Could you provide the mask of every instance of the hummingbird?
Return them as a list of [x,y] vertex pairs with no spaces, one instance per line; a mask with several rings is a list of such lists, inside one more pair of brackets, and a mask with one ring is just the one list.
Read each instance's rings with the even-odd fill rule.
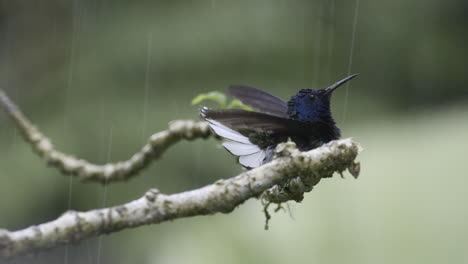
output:
[[289,138],[296,143],[297,148],[301,151],[307,151],[321,146],[326,143],[340,138],[341,133],[334,120],[330,108],[331,96],[336,89],[357,76],[357,74],[353,74],[324,89],[302,89],[288,101],[284,100],[261,89],[245,85],[230,85],[227,89],[229,94],[244,103],[259,111],[250,111],[238,109],[220,110],[215,110],[204,107],[200,110],[201,117],[208,122],[214,133],[230,141],[223,143],[224,148],[232,154],[239,157],[239,164],[248,169],[256,168],[271,161],[274,156],[274,150],[279,143],[286,142]]

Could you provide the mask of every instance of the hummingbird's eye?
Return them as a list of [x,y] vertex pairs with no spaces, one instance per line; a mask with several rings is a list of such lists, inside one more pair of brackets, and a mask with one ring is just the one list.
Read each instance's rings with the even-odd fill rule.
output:
[[315,97],[315,95],[311,94],[310,96],[309,94],[309,97],[312,101]]

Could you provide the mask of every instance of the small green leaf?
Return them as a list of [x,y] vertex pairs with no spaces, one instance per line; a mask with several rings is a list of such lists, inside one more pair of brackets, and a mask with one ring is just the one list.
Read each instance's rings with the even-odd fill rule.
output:
[[192,105],[200,104],[202,101],[209,100],[213,101],[219,104],[220,108],[225,108],[226,106],[226,96],[222,93],[217,91],[213,91],[211,92],[197,95],[192,101]]
[[252,111],[253,109],[253,108],[247,105],[243,104],[240,100],[236,99],[233,99],[230,104],[225,108],[230,109],[232,109],[237,107],[243,109],[243,110]]

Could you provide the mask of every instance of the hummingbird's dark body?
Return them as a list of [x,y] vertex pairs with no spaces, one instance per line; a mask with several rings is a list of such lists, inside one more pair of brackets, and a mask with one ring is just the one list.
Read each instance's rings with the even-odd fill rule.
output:
[[305,89],[301,90],[287,102],[260,89],[242,85],[233,85],[228,88],[229,93],[243,102],[261,111],[257,112],[241,110],[213,110],[202,108],[201,115],[210,125],[216,134],[232,141],[222,144],[226,149],[233,154],[240,157],[239,161],[244,167],[255,168],[273,159],[273,151],[277,144],[284,142],[290,137],[301,151],[310,150],[330,141],[340,138],[340,131],[332,117],[330,109],[330,100],[332,92],[341,85],[358,75],[352,75],[325,89]]

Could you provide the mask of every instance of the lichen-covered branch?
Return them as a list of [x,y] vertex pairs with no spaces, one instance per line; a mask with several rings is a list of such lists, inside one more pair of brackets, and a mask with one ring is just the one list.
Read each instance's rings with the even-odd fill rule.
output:
[[335,172],[342,173],[345,169],[355,166],[354,160],[360,151],[359,145],[350,139],[329,142],[320,148],[305,152],[298,151],[293,142],[284,143],[278,146],[276,159],[260,167],[243,173],[238,176],[225,180],[220,180],[212,184],[199,189],[170,195],[163,194],[154,189],[149,191],[141,198],[119,206],[83,212],[69,211],[54,221],[16,231],[0,230],[0,256],[9,257],[79,241],[87,238],[118,231],[124,229],[143,225],[160,223],[165,221],[185,217],[218,213],[229,213],[240,204],[252,197],[260,197],[264,191],[276,185],[280,186],[292,179],[296,178],[307,179],[309,186],[316,185],[323,177],[329,177]]
[[135,176],[152,162],[157,159],[171,146],[182,139],[191,140],[198,138],[206,138],[213,135],[206,122],[197,122],[190,120],[178,120],[170,122],[168,130],[162,131],[152,135],[140,151],[134,154],[129,160],[101,165],[93,164],[87,161],[59,151],[55,148],[50,139],[41,133],[23,114],[20,110],[7,96],[2,89],[0,92],[0,104],[14,121],[24,138],[32,147],[48,164],[61,170],[62,174],[73,175],[84,181],[95,181],[103,183],[108,183],[125,180]]
[[[154,189],[149,191],[141,198],[123,205],[84,212],[69,211],[54,221],[16,231],[0,230],[0,256],[9,257],[79,241],[91,237],[118,231],[124,229],[148,224],[152,224],[183,217],[211,214],[219,212],[228,213],[248,199],[254,197],[261,198],[266,204],[275,203],[280,204],[290,200],[301,201],[305,192],[310,191],[323,178],[331,177],[335,171],[341,173],[347,168],[355,178],[359,172],[359,164],[354,161],[361,148],[350,139],[346,139],[329,143],[317,149],[306,152],[297,151],[293,142],[281,143],[276,150],[276,157],[272,162],[228,180],[223,180],[199,189],[171,195],[162,194]],[[35,151],[51,165],[59,169],[65,174],[74,175],[82,180],[106,183],[128,179],[147,167],[150,162],[160,157],[168,147],[183,139],[189,140],[206,137],[213,136],[206,122],[185,121],[181,120],[170,122],[168,130],[157,133],[151,136],[148,142],[141,150],[126,161],[102,165],[96,165],[89,162],[58,151],[47,137],[42,134],[21,112],[17,106],[0,89],[0,104],[14,121],[26,141],[30,143]]]
[[[346,159],[340,159],[338,156],[334,161],[334,166],[338,170],[331,171],[324,167],[318,168],[311,173],[307,171],[304,173],[301,172],[297,175],[289,179],[285,182],[281,184],[275,185],[264,192],[261,197],[266,204],[273,203],[280,204],[292,200],[298,202],[302,202],[304,193],[310,192],[317,183],[323,178],[331,177],[335,171],[342,175],[343,171],[347,168],[351,175],[357,178],[360,171],[360,163],[350,162]],[[297,156],[300,152],[295,146],[293,142],[290,141],[277,147],[276,152],[276,157],[286,156],[296,155]],[[296,154],[290,154],[291,150]],[[325,145],[322,147],[326,147],[329,145]],[[342,156],[347,158],[347,155]]]

